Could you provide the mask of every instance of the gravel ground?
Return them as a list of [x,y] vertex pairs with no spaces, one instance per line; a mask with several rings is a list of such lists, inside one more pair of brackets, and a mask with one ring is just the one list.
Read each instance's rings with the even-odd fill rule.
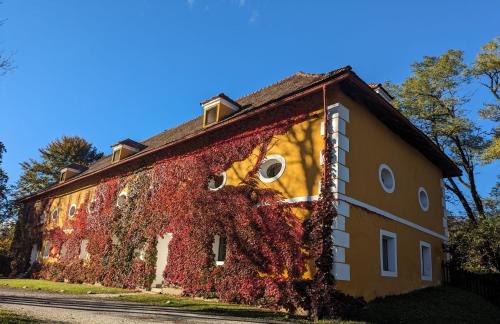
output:
[[157,323],[263,323],[255,319],[234,318],[203,313],[143,304],[111,300],[96,296],[69,295],[16,289],[0,287],[0,307],[12,311],[56,323]]

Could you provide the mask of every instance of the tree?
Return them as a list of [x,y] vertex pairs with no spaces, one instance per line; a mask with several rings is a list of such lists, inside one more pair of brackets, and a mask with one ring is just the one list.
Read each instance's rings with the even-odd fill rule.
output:
[[17,184],[15,195],[19,198],[39,191],[58,181],[61,169],[72,163],[76,163],[82,165],[87,166],[101,158],[104,154],[99,152],[94,146],[81,137],[76,137],[64,136],[60,139],[56,139],[43,148],[39,150],[41,157],[41,162],[34,159],[21,163],[23,172]]
[[[412,75],[400,85],[387,84],[388,88],[392,91],[395,97],[394,105],[399,109],[443,150],[450,156],[463,172],[461,177],[445,179],[446,189],[459,201],[471,222],[476,224],[478,216],[485,216],[484,202],[477,189],[476,177],[477,169],[481,164],[492,160],[485,160],[485,150],[492,147],[493,140],[489,134],[480,129],[476,123],[468,117],[469,111],[465,108],[470,101],[470,97],[466,92],[466,88],[474,77],[481,78],[489,78],[492,91],[494,95],[498,94],[498,57],[498,51],[494,55],[491,49],[492,45],[488,42],[470,69],[463,61],[463,51],[451,50],[438,57],[424,57],[422,61],[412,64]],[[489,111],[488,108],[481,111]]]
[[8,200],[9,188],[7,183],[8,181],[8,177],[7,175],[1,167],[2,163],[3,155],[6,152],[4,144],[0,141],[0,223],[2,223],[8,216],[8,205],[9,207]]
[[483,46],[472,66],[467,73],[475,77],[481,84],[487,88],[494,97],[496,101],[495,103],[485,103],[485,107],[481,109],[480,113],[483,118],[489,119],[496,123],[498,123],[492,134],[492,138],[482,156],[485,163],[487,163],[500,158],[500,125],[498,125],[500,121],[500,87],[499,83],[500,77],[500,37],[498,37]]

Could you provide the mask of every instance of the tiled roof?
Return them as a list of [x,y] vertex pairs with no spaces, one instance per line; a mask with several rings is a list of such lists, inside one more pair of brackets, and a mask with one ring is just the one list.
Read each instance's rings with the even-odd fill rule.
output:
[[[338,74],[352,69],[348,66],[327,73],[317,74],[298,72],[275,83],[237,99],[236,101],[243,109],[236,114],[242,114],[288,94],[296,91],[337,74]],[[196,134],[203,131],[202,115],[198,117],[180,125],[157,134],[141,142],[141,144],[148,146],[142,151],[145,152],[166,144],[174,142],[187,136]],[[99,170],[111,164],[111,155],[106,155],[92,165],[84,172],[79,175],[80,176]]]

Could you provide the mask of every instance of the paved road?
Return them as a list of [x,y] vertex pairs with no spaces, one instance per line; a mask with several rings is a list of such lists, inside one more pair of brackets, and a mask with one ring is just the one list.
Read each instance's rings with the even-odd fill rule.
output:
[[4,287],[0,287],[0,308],[11,310],[55,323],[182,323],[262,323],[270,321],[259,321],[254,319],[236,318],[221,316],[151,305],[105,299],[92,296],[71,295],[14,289]]

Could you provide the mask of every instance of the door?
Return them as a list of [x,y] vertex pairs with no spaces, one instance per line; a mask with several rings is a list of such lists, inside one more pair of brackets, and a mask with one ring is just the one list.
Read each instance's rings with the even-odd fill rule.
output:
[[172,238],[172,233],[166,233],[163,237],[161,236],[158,237],[157,250],[156,274],[156,275],[152,285],[153,288],[160,287],[162,286],[164,280],[163,273],[167,264],[168,258],[168,251],[169,243]]

